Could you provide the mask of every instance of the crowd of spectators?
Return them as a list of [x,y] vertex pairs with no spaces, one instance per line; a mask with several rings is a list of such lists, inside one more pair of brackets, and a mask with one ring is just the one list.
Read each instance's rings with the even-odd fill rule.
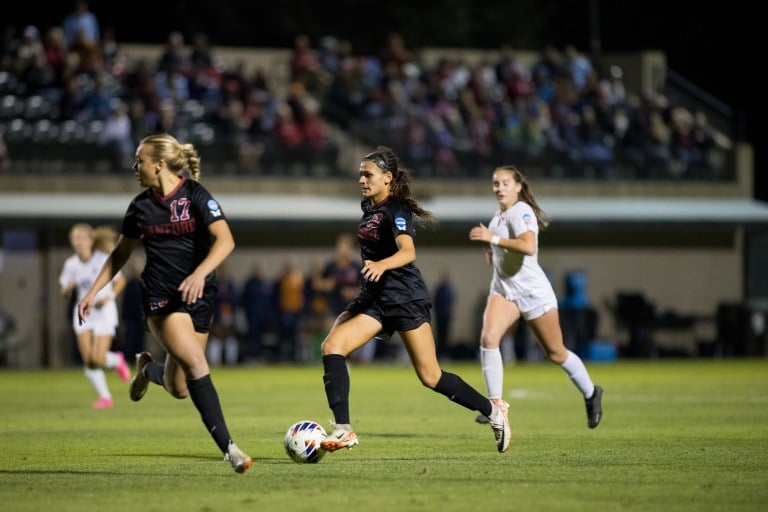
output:
[[647,90],[642,94],[626,90],[620,66],[611,66],[604,75],[574,45],[567,45],[562,51],[551,45],[544,48],[534,63],[526,66],[511,47],[502,47],[495,57],[472,65],[447,53],[432,67],[423,66],[412,52],[405,50],[401,37],[393,36],[378,57],[347,56],[344,44],[329,57],[327,51],[339,47],[335,41],[327,42],[320,59],[331,78],[324,95],[329,118],[364,136],[369,143],[383,143],[398,148],[421,173],[448,176],[486,169],[499,162],[513,162],[527,169],[537,169],[545,176],[609,178],[714,178],[724,173],[723,156],[732,148],[730,139],[711,126],[702,110],[692,111],[671,103],[665,95]]
[[574,46],[543,48],[536,62],[524,64],[512,48],[505,46],[485,61],[470,63],[448,52],[434,64],[424,63],[397,32],[389,35],[377,55],[357,55],[350,41],[327,36],[314,43],[307,35],[297,34],[286,65],[287,79],[263,68],[248,71],[242,62],[223,62],[204,33],[192,34],[188,42],[182,32],[170,31],[158,59],[133,56],[124,51],[112,29],[102,29],[82,1],[84,11],[68,15],[59,26],[46,27],[44,34],[33,24],[19,32],[8,26],[0,43],[0,171],[14,168],[14,159],[67,158],[98,154],[108,155],[108,171],[130,167],[136,142],[145,134],[164,131],[199,145],[209,161],[231,162],[236,171],[253,174],[297,173],[315,175],[339,172],[339,146],[352,137],[367,146],[386,144],[398,151],[420,176],[471,176],[501,162],[514,163],[546,177],[631,178],[728,178],[727,158],[732,142],[712,126],[703,112],[676,105],[660,92],[626,90],[619,66],[602,70]]

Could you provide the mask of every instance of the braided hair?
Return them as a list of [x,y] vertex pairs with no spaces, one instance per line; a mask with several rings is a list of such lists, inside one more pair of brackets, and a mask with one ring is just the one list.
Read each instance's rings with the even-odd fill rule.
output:
[[188,143],[182,144],[169,133],[150,135],[141,140],[141,144],[150,148],[149,153],[150,158],[154,161],[164,160],[170,170],[177,175],[181,175],[184,169],[188,169],[190,178],[195,181],[199,181],[201,172],[200,167],[200,158],[194,146]]

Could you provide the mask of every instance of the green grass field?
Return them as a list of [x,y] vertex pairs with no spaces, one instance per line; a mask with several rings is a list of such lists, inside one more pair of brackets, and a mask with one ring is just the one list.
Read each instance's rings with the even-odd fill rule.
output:
[[[92,411],[89,404],[96,398],[80,369],[33,371],[1,370],[0,380],[0,509],[12,511],[243,511],[410,511],[514,510],[519,511],[768,511],[768,359],[627,361],[589,365],[594,380],[605,388],[603,423],[595,430],[587,429],[583,401],[563,371],[548,363],[520,363],[507,366],[505,388],[514,435],[509,453],[498,454],[490,427],[474,423],[475,414],[422,387],[409,366],[352,367],[351,420],[361,440],[359,447],[326,455],[318,465],[299,465],[288,459],[281,444],[286,428],[298,419],[314,419],[327,426],[330,416],[324,397],[321,366],[270,366],[215,369],[213,375],[234,440],[254,458],[254,466],[244,475],[238,475],[223,461],[189,400],[174,400],[154,384],[140,403],[129,402],[126,385],[111,372],[108,379],[117,403],[112,410]],[[478,363],[448,363],[443,366],[484,391]]]

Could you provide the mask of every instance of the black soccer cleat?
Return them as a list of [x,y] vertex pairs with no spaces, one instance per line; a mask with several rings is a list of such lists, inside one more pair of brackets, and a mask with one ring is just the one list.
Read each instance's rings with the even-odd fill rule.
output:
[[600,386],[595,386],[594,391],[591,397],[584,400],[585,401],[588,423],[588,428],[596,428],[602,419],[602,406],[601,402],[602,398],[603,390]]

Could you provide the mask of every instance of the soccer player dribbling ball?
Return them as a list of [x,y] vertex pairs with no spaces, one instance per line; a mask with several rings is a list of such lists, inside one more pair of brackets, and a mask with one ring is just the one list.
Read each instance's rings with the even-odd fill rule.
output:
[[359,295],[350,302],[338,317],[322,344],[323,378],[328,404],[334,415],[334,425],[326,440],[321,442],[321,447],[330,452],[355,446],[360,442],[351,425],[349,404],[350,382],[346,361],[348,355],[379,333],[390,335],[397,330],[406,347],[417,376],[424,386],[447,397],[453,402],[489,417],[499,453],[507,451],[512,439],[506,412],[456,375],[442,370],[438,361],[431,325],[431,298],[420,272],[414,264],[416,253],[414,241],[417,223],[435,225],[437,220],[414,200],[410,188],[410,171],[390,148],[380,145],[375,151],[364,156],[360,164],[358,180],[362,190],[362,218],[358,226],[357,235],[361,253],[363,281]]

